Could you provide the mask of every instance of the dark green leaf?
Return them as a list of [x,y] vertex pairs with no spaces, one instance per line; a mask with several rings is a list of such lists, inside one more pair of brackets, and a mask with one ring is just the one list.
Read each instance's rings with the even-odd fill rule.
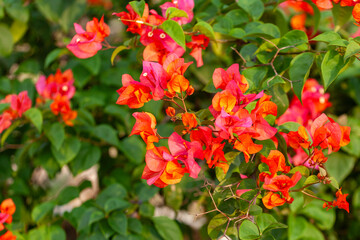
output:
[[299,100],[302,101],[302,93],[305,82],[306,81],[308,77],[315,58],[315,55],[312,53],[306,52],[299,55],[298,55],[291,61],[290,66],[289,73],[290,79],[292,82],[294,91]]
[[327,170],[330,176],[333,177],[341,184],[343,181],[350,173],[353,169],[356,161],[356,158],[352,156],[345,154],[337,152],[336,152],[334,153],[333,153],[328,156],[328,160],[325,164]]
[[99,139],[103,140],[108,143],[118,147],[119,146],[119,142],[116,130],[109,125],[102,124],[95,127],[92,132],[94,136],[98,137]]
[[336,79],[342,70],[346,65],[347,61],[344,61],[344,60],[343,56],[338,53],[337,51],[333,50],[329,50],[325,55],[321,65],[321,71],[324,83],[324,86],[325,90],[330,86],[332,82]]
[[45,216],[51,213],[52,213],[53,210],[55,206],[54,202],[45,202],[41,204],[35,206],[31,213],[31,216],[33,220],[37,223],[42,220]]
[[269,90],[271,96],[272,96],[271,100],[278,106],[277,111],[277,117],[281,116],[286,111],[289,106],[289,102],[288,97],[283,88],[279,84],[274,86],[270,89]]
[[52,144],[51,150],[53,154],[53,155],[59,164],[60,166],[64,166],[70,162],[75,158],[79,151],[81,147],[81,143],[78,139],[74,137],[71,137],[66,139],[60,149],[58,151]]
[[344,56],[344,60],[346,60],[351,57],[360,52],[360,47],[359,43],[355,41],[352,39],[349,40],[349,45],[347,46],[346,51]]
[[127,230],[127,227],[128,223],[126,215],[123,213],[118,211],[111,214],[108,219],[108,223],[113,230],[118,233],[122,235],[125,235]]
[[182,240],[183,238],[182,233],[178,225],[175,221],[168,218],[169,217],[162,216],[158,216],[160,217],[153,217],[152,219],[154,223],[155,227],[158,232],[163,238],[163,239]]
[[63,125],[59,123],[53,123],[49,128],[45,128],[45,134],[48,138],[56,150],[59,150],[62,145],[65,138],[65,131]]
[[264,3],[260,0],[254,0],[250,1],[246,0],[238,0],[237,2],[238,6],[244,10],[250,15],[252,19],[256,20],[260,19],[260,18],[264,12],[265,8],[264,7]]
[[93,207],[90,207],[82,214],[79,225],[77,229],[79,231],[80,231],[90,226],[94,223],[99,221],[105,217],[104,213],[101,211]]
[[57,198],[57,201],[56,201],[58,205],[62,205],[67,203],[76,198],[79,197],[80,193],[79,188],[77,187],[71,186],[67,186],[69,187],[64,188],[60,193]]
[[72,162],[71,167],[72,165],[72,172],[76,175],[83,171],[88,169],[97,163],[98,163],[101,157],[101,151],[99,147],[98,146],[94,146],[89,143],[85,142],[82,142],[80,151],[79,152],[77,156]]
[[104,208],[104,209],[107,215],[109,213],[112,211],[117,210],[122,210],[131,206],[130,203],[120,198],[115,198],[115,197],[113,198],[109,198],[106,202]]

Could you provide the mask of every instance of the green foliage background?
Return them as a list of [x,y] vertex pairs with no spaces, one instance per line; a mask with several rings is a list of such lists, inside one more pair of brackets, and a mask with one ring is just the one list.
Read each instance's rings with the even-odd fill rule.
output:
[[[84,24],[93,17],[105,16],[106,22],[116,27],[109,39],[110,43],[121,44],[131,37],[111,14],[126,10],[124,1],[113,1],[113,8],[107,11],[102,7],[89,7],[85,0],[36,0],[32,1],[10,0],[0,0],[0,99],[9,94],[27,90],[31,99],[35,102],[36,92],[34,85],[40,74],[50,75],[58,68],[63,70],[71,68],[75,78],[76,94],[72,101],[73,108],[79,111],[74,127],[65,127],[54,119],[45,121],[39,125],[22,124],[12,132],[0,149],[0,180],[1,198],[10,197],[14,199],[17,209],[11,229],[21,239],[94,239],[200,239],[217,238],[224,230],[227,220],[215,213],[206,214],[208,221],[200,230],[194,230],[190,226],[163,216],[154,217],[155,206],[149,200],[158,195],[165,200],[163,204],[177,211],[184,210],[195,213],[190,209],[196,206],[204,211],[214,209],[203,183],[206,177],[221,186],[238,179],[222,176],[214,171],[204,172],[198,180],[186,178],[179,184],[161,189],[147,185],[141,176],[144,167],[145,145],[137,136],[128,137],[133,125],[132,110],[115,104],[118,95],[115,91],[121,87],[121,75],[127,73],[136,79],[142,71],[141,58],[142,49],[123,50],[111,65],[112,50],[101,51],[91,59],[81,60],[76,58],[64,48],[73,35],[73,22]],[[351,143],[340,152],[331,155],[327,165],[328,171],[343,186],[343,191],[350,194],[350,214],[340,210],[324,210],[320,201],[313,201],[303,206],[309,200],[300,195],[296,196],[293,204],[271,211],[255,208],[250,210],[260,228],[250,221],[242,222],[239,237],[236,230],[231,225],[227,234],[234,239],[256,239],[261,234],[263,239],[360,239],[360,208],[359,165],[357,160],[360,156],[360,83],[360,62],[353,57],[359,50],[358,40],[347,38],[354,27],[343,22],[336,23],[344,28],[339,34],[333,32],[326,36],[318,36],[319,44],[311,43],[316,50],[325,49],[320,54],[302,53],[296,57],[281,55],[273,63],[279,73],[290,70],[286,76],[290,79],[303,79],[296,88],[295,94],[300,95],[303,84],[311,69],[310,77],[322,79],[331,96],[330,101],[334,104],[327,112],[339,116],[338,120],[352,127]],[[306,50],[308,41],[305,33],[298,31],[289,32],[288,17],[275,7],[277,1],[241,0],[237,2],[221,0],[197,0],[195,4],[195,16],[212,24],[216,39],[230,39],[235,41],[213,44],[204,54],[205,66],[199,69],[192,65],[187,76],[197,91],[189,103],[193,111],[207,108],[211,103],[212,84],[211,75],[216,67],[226,68],[235,62],[244,63],[230,47],[238,49],[250,68],[255,55],[260,63],[266,63],[273,58],[274,47],[262,41],[261,37],[266,39],[281,38],[278,47],[295,44],[299,50]],[[74,176],[96,165],[99,182],[99,194],[63,215],[54,213],[54,208],[68,203],[79,196],[81,191],[92,186],[86,179],[75,186],[65,186],[63,180],[56,178],[65,164]],[[267,83],[274,75],[269,66],[245,69],[243,73],[254,89],[266,89],[285,100],[292,96],[288,82],[277,76]],[[175,125],[164,116],[165,106],[160,102],[150,101],[139,111],[152,111],[158,120],[160,134],[169,136]],[[310,25],[318,25],[320,32],[329,30],[323,22],[330,13],[316,13]],[[332,199],[335,190],[328,187],[315,187],[314,191],[323,198]],[[234,166],[245,172],[251,170],[243,168],[244,159],[236,155],[232,160]],[[40,168],[46,171],[48,179],[42,182],[34,182]],[[235,210],[230,207],[239,203],[232,202],[221,207],[230,214]],[[217,188],[214,193],[214,199],[227,194]],[[292,71],[290,66],[304,64],[300,71]],[[289,104],[286,100],[280,111],[285,111]],[[335,49],[344,47],[341,57]],[[41,108],[43,116],[50,113]],[[159,5],[148,2],[153,8]],[[198,29],[205,28],[199,24]],[[248,185],[255,184],[249,180]]]

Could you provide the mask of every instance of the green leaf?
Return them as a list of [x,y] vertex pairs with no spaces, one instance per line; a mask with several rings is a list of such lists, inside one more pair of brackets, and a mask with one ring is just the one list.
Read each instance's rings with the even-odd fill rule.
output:
[[178,185],[171,185],[164,188],[164,194],[166,205],[169,206],[175,210],[179,210],[183,202],[183,192],[181,187],[178,187]]
[[133,1],[129,2],[129,3],[134,11],[141,17],[142,17],[144,12],[145,6],[145,1],[143,0],[139,1]]
[[128,223],[126,215],[123,213],[118,211],[111,214],[108,219],[108,223],[113,230],[118,233],[122,235],[126,235],[127,227]]
[[10,127],[5,130],[6,131],[2,133],[1,138],[1,146],[3,146],[6,140],[10,135],[17,127],[21,125],[21,121],[18,120],[18,121],[13,122]]
[[[115,232],[110,226],[108,223],[107,219],[104,219],[100,221],[99,226],[100,230],[102,234],[106,239],[110,239],[115,233]],[[113,237],[112,240],[114,239]]]
[[176,21],[172,20],[165,20],[160,26],[160,28],[164,30],[166,34],[167,34],[179,45],[183,48],[186,49],[185,41],[185,37],[184,32],[182,28]]
[[43,117],[41,111],[39,109],[35,108],[32,108],[28,110],[23,114],[33,123],[33,125],[36,127],[39,132],[40,133],[41,133],[43,121]]
[[210,38],[210,39],[215,40],[215,34],[213,29],[211,25],[206,22],[202,21],[200,21],[193,27],[193,31],[195,32],[199,31],[200,33],[205,35]]
[[141,221],[135,218],[128,218],[128,226],[129,230],[135,233],[140,234],[142,233],[142,226]]
[[339,189],[339,183],[337,181],[334,177],[330,177],[329,179],[331,182],[330,183],[334,188]]
[[277,111],[277,117],[281,116],[286,111],[289,106],[289,102],[288,97],[286,93],[279,83],[278,84],[269,89],[270,95],[272,96],[271,101],[272,101],[278,106]]
[[346,177],[350,174],[354,167],[356,160],[356,158],[352,156],[345,154],[337,152],[336,152],[334,153],[333,153],[328,156],[328,160],[325,164],[327,170],[329,175],[334,178],[341,184]]
[[256,217],[256,222],[260,230],[261,235],[262,234],[267,231],[274,229],[281,228],[286,228],[288,227],[284,224],[277,222],[277,221],[272,215],[265,213],[264,213]]
[[1,31],[0,38],[0,56],[5,56],[9,55],[12,51],[13,45],[13,38],[11,33],[8,27],[4,24],[0,24],[0,33]]
[[113,52],[111,56],[111,64],[114,65],[114,60],[117,55],[122,51],[126,49],[128,49],[128,47],[124,46],[118,46]]
[[4,111],[8,109],[10,107],[10,103],[0,103],[0,114]]
[[330,230],[332,229],[335,222],[336,217],[334,209],[329,209],[329,210],[322,208],[323,202],[319,201],[313,201],[300,210],[299,214],[303,214],[309,218],[314,219],[316,223],[316,226],[323,230]]
[[[28,234],[28,238],[26,239],[48,240],[64,240],[66,239],[66,235],[65,231],[60,227],[62,226],[55,225],[49,226],[43,225],[39,227],[31,229]],[[22,238],[18,238],[16,239],[22,240]]]
[[261,0],[250,0],[252,1],[244,0],[238,0],[237,2],[238,6],[244,10],[250,15],[252,19],[256,20],[260,19],[260,18],[264,12],[265,9],[264,4]]
[[313,53],[306,52],[296,56],[291,62],[290,65],[289,74],[291,82],[292,81],[295,94],[298,98],[301,102],[303,98],[301,98],[304,85],[308,77],[315,58],[315,54]]
[[317,41],[329,43],[330,42],[341,39],[341,36],[337,33],[332,31],[328,31],[323,33],[322,33],[311,39],[311,41]]
[[154,224],[156,229],[160,235],[163,239],[182,240],[183,238],[182,233],[178,225],[175,221],[168,218],[169,217],[162,216],[158,216],[160,217],[153,217],[152,220]]
[[146,149],[146,147],[143,141],[138,137],[127,137],[120,142],[119,148],[130,161],[134,163],[138,164],[142,163],[145,157]]
[[75,158],[79,151],[81,147],[81,143],[78,139],[74,137],[70,137],[70,138],[65,139],[60,149],[58,151],[52,144],[51,150],[53,154],[53,155],[61,167],[67,164],[73,160]]
[[176,17],[183,17],[187,18],[189,17],[187,13],[183,10],[181,10],[175,7],[169,7],[168,9],[167,7],[166,14],[166,18],[168,19],[172,19]]
[[106,142],[115,146],[119,146],[119,142],[117,134],[117,131],[109,125],[103,124],[97,126],[92,130],[93,135]]
[[312,18],[314,21],[315,22],[311,25],[314,27],[313,32],[312,36],[318,32],[318,28],[320,23],[321,18],[321,14],[319,9],[315,3],[313,1],[309,0],[303,0],[306,2],[312,7],[313,11],[313,13],[314,17]]
[[35,206],[31,213],[31,216],[33,220],[37,223],[41,221],[44,217],[52,212],[55,206],[54,202],[45,202],[41,204]]
[[247,240],[258,239],[260,235],[259,230],[256,225],[252,222],[248,220],[244,220],[242,224],[240,225],[239,232],[240,239],[245,240]]
[[51,63],[57,59],[64,51],[64,49],[62,49],[58,48],[53,50],[48,54],[47,55],[45,59],[44,66],[45,68],[49,67]]
[[125,188],[120,184],[118,183],[114,183],[106,188],[97,196],[96,201],[96,205],[97,203],[100,207],[105,208],[105,205],[108,199],[116,197],[117,198],[123,198],[126,196],[127,192]]
[[297,172],[300,172],[302,176],[307,177],[310,175],[310,172],[308,168],[304,166],[299,166],[292,168],[289,172],[289,173],[294,174]]
[[[306,50],[307,48],[308,38],[305,32],[300,30],[292,30],[285,34],[280,40],[278,46],[280,48],[290,46],[299,46],[297,47],[301,49],[295,49],[298,50]],[[304,47],[300,48],[300,44],[301,46],[306,43],[306,47]]]
[[23,2],[20,0],[4,0],[4,6],[6,10],[7,13],[15,20],[25,23],[28,21],[29,17],[29,7],[24,6]]
[[94,146],[89,143],[85,142],[82,142],[80,151],[79,152],[76,158],[71,162],[71,166],[72,172],[76,175],[83,171],[88,169],[97,163],[98,163],[101,157],[101,151],[99,147],[98,146]]
[[104,209],[106,213],[107,214],[108,214],[112,211],[117,210],[122,210],[131,206],[131,204],[129,202],[119,198],[115,198],[115,197],[107,200],[105,204]]
[[56,150],[59,150],[65,138],[65,131],[63,125],[57,122],[57,123],[52,124],[49,128],[45,128],[45,134],[48,138]]
[[344,60],[346,60],[351,57],[360,52],[360,47],[359,43],[352,39],[349,40],[349,45],[347,46],[346,51],[344,56]]
[[298,131],[298,129],[301,125],[299,123],[295,122],[286,122],[278,126],[279,133],[280,132],[289,133],[291,131]]
[[93,75],[98,75],[100,71],[101,65],[101,59],[99,54],[97,54],[90,58],[84,59],[80,59],[76,60],[79,61],[82,65],[83,66]]
[[288,227],[289,225],[288,234],[288,239],[291,240],[299,240],[303,239],[310,240],[324,240],[324,237],[322,233],[311,223],[303,217],[296,216],[290,215],[288,219]]
[[305,186],[308,185],[312,184],[319,183],[319,179],[316,175],[312,175],[308,177],[307,177],[303,185]]
[[326,90],[331,84],[338,76],[343,68],[345,67],[347,62],[345,62],[343,56],[338,53],[337,51],[333,50],[329,50],[325,55],[323,60],[321,64],[321,71],[324,83],[324,89]]
[[153,217],[155,211],[155,207],[152,205],[148,203],[143,203],[142,205],[141,203],[139,210],[139,214],[144,217],[149,217],[147,218]]
[[60,193],[57,198],[56,203],[59,205],[63,205],[80,196],[80,191],[78,187],[71,186],[67,186],[69,187],[64,188]]
[[208,225],[207,230],[208,234],[211,239],[217,239],[222,235],[228,221],[228,219],[224,216],[221,214],[217,214],[211,219]]
[[256,205],[251,205],[249,209],[249,214],[253,216],[256,216],[262,213],[263,210],[260,206]]
[[246,34],[244,30],[241,28],[233,28],[229,33],[229,35],[233,37],[238,39],[242,39]]
[[280,36],[280,32],[279,28],[275,25],[270,23],[258,24],[256,26],[252,27],[251,25],[255,23],[253,22],[251,22],[247,24],[246,29],[246,37],[253,37],[251,36],[270,38],[279,38]]
[[352,15],[352,13],[353,7],[349,6],[342,6],[339,4],[333,4],[332,12],[333,14],[335,25],[335,30],[337,30],[341,28],[344,24],[348,23]]
[[96,208],[94,207],[90,207],[82,214],[77,230],[80,231],[90,226],[94,223],[99,221],[105,217],[104,213]]
[[11,33],[13,38],[13,42],[16,43],[23,37],[26,32],[28,28],[28,24],[23,22],[16,20],[11,24],[10,31]]

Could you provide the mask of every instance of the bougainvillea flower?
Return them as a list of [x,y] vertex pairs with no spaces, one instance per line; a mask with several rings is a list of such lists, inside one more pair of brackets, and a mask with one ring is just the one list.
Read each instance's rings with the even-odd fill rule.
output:
[[241,152],[243,152],[244,156],[246,162],[249,162],[250,156],[252,154],[258,153],[263,147],[262,145],[256,144],[254,143],[250,134],[243,134],[238,136],[234,144],[234,148],[240,151]]
[[265,163],[269,166],[269,170],[271,174],[270,178],[271,177],[275,176],[277,173],[277,172],[281,172],[286,173],[290,171],[290,166],[286,166],[285,158],[283,154],[280,151],[276,150],[271,150],[267,158],[263,156],[261,157],[261,161]]
[[346,199],[346,196],[347,198],[348,194],[342,194],[341,187],[336,193],[336,198],[337,198],[333,203],[333,205],[338,207],[339,209],[343,209],[347,211],[349,214],[349,204]]
[[166,114],[170,117],[174,117],[176,113],[175,109],[172,107],[168,107],[166,110]]
[[319,146],[324,149],[327,147],[330,154],[333,151],[339,151],[340,147],[344,146],[349,143],[350,127],[343,128],[343,131],[340,127],[340,125],[335,122],[330,118],[323,114],[316,118],[311,126],[311,134],[313,138],[313,146]]
[[269,209],[272,209],[273,207],[280,206],[286,203],[286,200],[280,196],[280,195],[273,192],[268,192],[262,199],[262,201],[265,207]]
[[110,34],[110,30],[109,26],[105,23],[104,22],[104,15],[100,20],[100,21],[96,18],[94,17],[92,21],[89,21],[86,25],[86,31],[89,32],[94,33],[96,34],[95,41],[102,42]]
[[143,11],[143,16],[140,17],[133,9],[129,3],[126,7],[127,11],[128,9],[128,14],[127,12],[113,13],[113,15],[115,15],[120,18],[120,19],[124,25],[128,26],[127,31],[129,31],[132,33],[136,33],[140,35],[143,35],[146,26],[143,25],[143,23],[147,22],[148,17],[149,15],[149,11],[148,4],[145,4],[144,13]]
[[201,146],[199,142],[189,142],[182,139],[180,135],[175,132],[169,137],[168,143],[169,147],[169,149],[173,158],[179,160],[183,163],[185,164],[185,168],[187,172],[189,172],[190,177],[195,178],[197,178],[199,173],[201,169],[199,165],[196,163],[195,158],[202,159],[204,158],[203,153]]
[[19,95],[13,94],[7,95],[4,100],[0,100],[0,103],[10,103],[10,108],[7,110],[4,111],[7,112],[11,115],[13,119],[16,118],[21,117],[24,112],[31,108],[32,102],[30,98],[28,97],[28,93],[27,91],[23,91],[18,94]]
[[122,81],[123,87],[122,87],[116,92],[120,95],[116,103],[120,105],[128,105],[130,109],[131,108],[139,108],[143,106],[144,104],[152,99],[151,90],[148,86],[146,86],[143,84],[134,80],[133,79],[129,74],[125,74],[123,75],[122,76]]
[[164,68],[168,75],[168,80],[172,79],[173,78],[178,75],[184,75],[184,74],[187,69],[193,62],[191,62],[185,63],[185,60],[184,59],[179,57],[178,55],[173,53],[168,55],[163,64],[163,68]]
[[40,96],[44,98],[45,99],[53,99],[59,94],[62,96],[67,96],[68,99],[71,99],[75,93],[75,87],[73,86],[74,82],[73,74],[71,69],[66,70],[62,73],[60,69],[58,69],[55,74],[51,74],[46,79],[46,77],[42,75],[38,80],[36,83],[36,89]]
[[240,135],[245,132],[247,127],[248,128],[252,126],[252,121],[250,117],[246,116],[242,117],[241,115],[237,116],[235,115],[231,115],[222,110],[220,115],[216,118],[215,123],[215,129],[219,132],[219,136],[224,139],[233,139],[234,137],[234,133],[238,135]]
[[232,81],[235,81],[236,85],[238,85],[242,92],[244,94],[249,87],[249,85],[247,81],[244,76],[241,75],[239,71],[239,64],[233,64],[225,71],[224,69],[220,68],[215,69],[214,73],[213,74],[213,82],[216,89],[220,88],[221,89],[225,90],[227,85]]
[[354,7],[352,13],[354,20],[359,23],[360,21],[360,3],[357,3]]
[[311,159],[314,164],[322,164],[326,162],[328,158],[324,156],[323,152],[320,150],[316,148],[314,149],[314,153]]
[[73,126],[74,125],[72,121],[72,120],[76,119],[77,115],[77,112],[72,110],[71,108],[69,99],[65,96],[57,95],[54,100],[53,103],[51,103],[50,107],[52,111],[55,115],[59,115],[60,114],[65,124],[69,126]]
[[306,128],[303,126],[299,126],[297,133],[292,131],[287,134],[288,142],[289,146],[295,149],[302,147],[306,149],[310,146],[310,143],[308,134]]
[[302,176],[300,172],[296,172],[291,178],[285,175],[281,175],[272,177],[273,178],[267,177],[266,176],[263,186],[264,189],[269,190],[273,192],[281,192],[287,202],[292,202],[293,199],[290,197],[289,192],[290,188],[294,187],[301,178]]
[[2,114],[0,114],[0,133],[1,133],[6,129],[10,127],[12,122],[11,122],[13,118],[11,114],[9,112],[5,112]]
[[156,101],[162,99],[164,95],[164,90],[166,89],[167,85],[167,74],[162,65],[158,63],[145,61],[143,63],[143,71],[141,75],[140,76],[140,82],[151,89],[153,99]]
[[160,7],[162,10],[162,15],[165,16],[166,16],[166,10],[170,7],[174,7],[184,11],[188,14],[188,17],[177,17],[173,19],[178,22],[180,24],[184,24],[192,22],[193,16],[194,0],[172,0],[172,2],[167,2],[160,6]]
[[186,130],[187,131],[188,131],[193,128],[195,128],[198,124],[196,119],[196,115],[192,113],[183,113],[182,117],[182,121],[184,126]]
[[132,114],[134,115],[133,116],[136,120],[136,122],[133,127],[132,131],[129,136],[136,135],[140,135],[142,139],[143,139],[147,146],[147,150],[154,148],[154,142],[158,142],[160,140],[159,139],[156,134],[157,134],[157,130],[155,129],[156,125],[156,120],[153,114],[146,112],[136,112]]
[[[142,178],[147,180],[148,185],[154,184],[155,186],[163,188],[169,184],[174,184],[180,181],[185,172],[185,170],[181,165],[177,163],[177,160],[173,160],[173,162],[167,168],[167,166],[172,160],[171,158],[164,158],[164,155],[168,156],[170,153],[166,147],[154,147],[146,152],[145,158],[146,164],[145,168],[142,175]],[[166,172],[164,177],[160,177]]]
[[75,30],[77,34],[75,35],[67,46],[68,49],[77,57],[82,59],[89,58],[93,56],[102,48],[102,44],[100,42],[96,41],[97,33],[87,32],[79,25],[80,24],[74,23]]
[[13,234],[11,231],[8,231],[6,232],[2,235],[0,236],[0,240],[16,240],[17,237],[14,235]]
[[212,100],[212,105],[213,109],[217,111],[221,111],[222,109],[229,114],[232,113],[232,109],[235,107],[236,101],[236,97],[233,95],[232,95],[230,91],[224,90],[224,91],[216,93]]
[[16,207],[12,199],[8,198],[10,199],[7,199],[3,200],[0,206],[0,211],[2,214],[6,214],[8,215],[6,219],[5,220],[6,223],[11,223],[12,221],[12,216],[15,212],[16,211]]
[[305,31],[306,30],[305,25],[306,19],[306,15],[304,12],[303,14],[299,14],[292,17],[290,21],[290,24],[292,28],[293,29]]
[[209,38],[204,35],[193,35],[192,38],[192,42],[186,43],[186,45],[187,47],[192,49],[192,51],[190,53],[191,56],[194,57],[197,63],[197,67],[199,67],[203,66],[202,52],[203,48],[205,50],[209,43]]
[[251,118],[253,122],[253,129],[259,134],[258,136],[254,136],[255,139],[262,140],[271,139],[276,134],[277,130],[276,128],[270,126],[268,122],[263,118],[267,116],[267,115],[271,115],[276,116],[277,114],[277,105],[274,103],[270,101],[271,96],[264,94],[257,103],[255,107],[251,112]]
[[190,85],[189,80],[188,80],[182,75],[176,75],[171,78],[171,79],[167,84],[167,88],[170,94],[180,93],[182,92],[186,92]]
[[222,168],[225,174],[228,170],[229,166],[225,157],[224,154],[223,150],[225,143],[220,143],[224,140],[220,138],[214,138],[212,134],[212,129],[211,129],[207,127],[198,127],[198,129],[196,130],[192,130],[190,136],[191,142],[196,141],[200,143],[200,144],[206,148],[203,151],[204,155],[204,159],[205,158],[209,168],[212,168],[213,166]]

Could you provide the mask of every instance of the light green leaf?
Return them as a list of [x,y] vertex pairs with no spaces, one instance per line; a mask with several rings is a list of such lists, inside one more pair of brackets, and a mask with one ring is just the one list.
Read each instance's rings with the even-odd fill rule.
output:
[[250,0],[252,1],[244,0],[238,0],[237,2],[238,6],[244,10],[250,15],[252,19],[256,20],[260,19],[260,18],[264,12],[265,9],[264,4],[261,0]]
[[202,21],[200,21],[193,27],[193,31],[195,32],[199,31],[200,33],[205,35],[210,38],[210,39],[215,40],[215,34],[213,29],[211,25],[206,22]]
[[135,12],[141,17],[142,17],[144,12],[145,6],[145,1],[143,0],[139,0],[141,1],[133,1],[129,2],[129,3]]
[[252,222],[248,220],[244,220],[240,227],[239,232],[240,239],[245,240],[249,240],[258,239],[260,235],[259,230],[256,225]]
[[11,32],[8,27],[4,24],[0,24],[0,33],[1,31],[0,38],[0,56],[5,56],[9,55],[12,51],[13,45],[14,44],[13,39]]
[[55,206],[54,202],[45,202],[41,204],[35,206],[31,213],[31,216],[33,220],[37,223],[42,220],[45,216],[51,213],[52,213],[53,210]]
[[341,36],[337,33],[332,31],[329,31],[322,33],[311,39],[311,41],[316,41],[327,42],[327,43],[337,40],[341,39]]
[[33,123],[33,125],[36,127],[39,132],[40,133],[41,133],[43,121],[43,117],[41,111],[39,109],[35,108],[32,108],[28,110],[23,114]]
[[114,65],[114,60],[117,55],[122,51],[126,49],[129,49],[125,46],[118,46],[113,52],[111,56],[111,64]]
[[176,17],[183,17],[187,18],[189,17],[187,13],[183,10],[181,10],[175,7],[169,7],[166,11],[166,18],[168,19],[172,19]]
[[176,21],[172,20],[165,20],[160,26],[160,28],[164,30],[166,34],[167,34],[178,44],[185,49],[186,49],[185,42],[185,37],[184,32],[182,28]]
[[303,185],[305,186],[308,185],[312,184],[319,183],[319,179],[316,175],[312,175],[308,177],[307,177]]
[[81,147],[81,143],[78,139],[74,137],[66,138],[59,150],[56,149],[54,145],[52,145],[51,150],[53,154],[53,155],[59,164],[60,166],[64,166],[70,162],[75,158],[79,151]]
[[346,60],[351,57],[360,52],[360,47],[359,43],[355,41],[352,39],[349,40],[349,45],[347,46],[346,51],[344,56],[344,60]]

